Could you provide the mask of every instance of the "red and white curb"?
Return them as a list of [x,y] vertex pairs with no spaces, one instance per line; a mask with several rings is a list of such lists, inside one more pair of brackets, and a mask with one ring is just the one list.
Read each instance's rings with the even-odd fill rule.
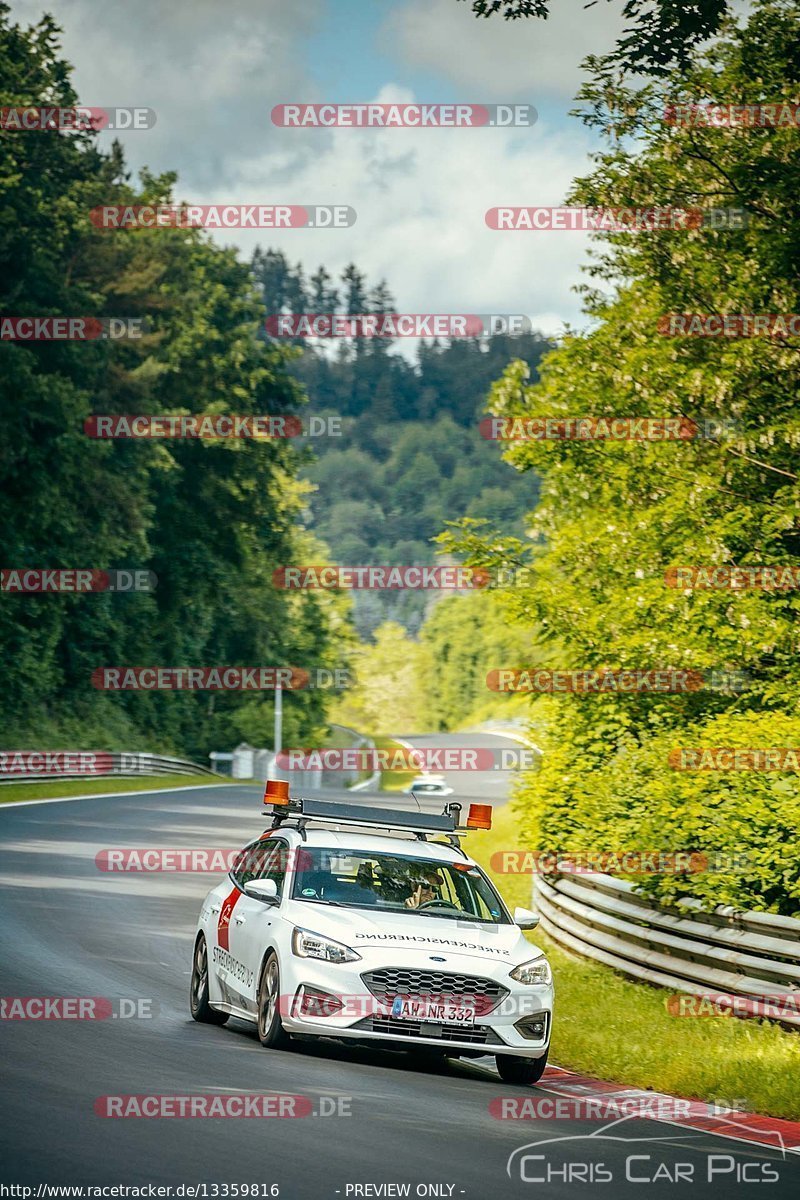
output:
[[[768,1146],[786,1153],[800,1154],[800,1122],[733,1110],[711,1113],[707,1102],[686,1099],[681,1106],[687,1113],[654,1118],[657,1122],[702,1131],[710,1134],[756,1145]],[[607,1082],[549,1065],[535,1090],[575,1099],[586,1098],[599,1098],[636,1104],[661,1106],[664,1110],[677,1099],[666,1094]],[[651,1119],[643,1114],[643,1119]]]

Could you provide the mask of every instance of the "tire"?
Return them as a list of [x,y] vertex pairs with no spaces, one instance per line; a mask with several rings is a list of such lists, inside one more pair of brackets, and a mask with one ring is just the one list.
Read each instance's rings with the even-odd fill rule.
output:
[[535,1059],[529,1059],[508,1055],[496,1055],[496,1065],[501,1078],[506,1083],[522,1086],[530,1085],[539,1081],[543,1075],[547,1062],[547,1052],[542,1057]]
[[281,1049],[288,1047],[290,1039],[283,1027],[279,1009],[280,987],[280,974],[277,956],[272,950],[264,962],[259,983],[257,1009],[257,1021],[258,1035],[262,1045],[268,1048]]
[[209,1005],[208,961],[206,940],[202,932],[198,937],[195,944],[190,989],[190,1009],[193,1019],[199,1022],[220,1026],[224,1025],[228,1020],[229,1014],[216,1010]]

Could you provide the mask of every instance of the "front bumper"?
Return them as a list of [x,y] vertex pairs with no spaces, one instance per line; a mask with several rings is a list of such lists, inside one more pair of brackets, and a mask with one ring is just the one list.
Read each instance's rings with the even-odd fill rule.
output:
[[[467,957],[449,964],[446,974],[465,974],[497,984],[505,993],[489,1011],[477,1012],[472,1027],[444,1022],[435,1024],[390,1016],[387,1005],[374,995],[363,977],[381,969],[416,970],[419,964],[378,963],[364,960],[350,964],[330,964],[317,960],[294,958],[291,982],[285,968],[281,1015],[286,1032],[319,1037],[346,1038],[401,1048],[415,1047],[435,1049],[451,1054],[507,1054],[536,1059],[547,1053],[551,1032],[553,1001],[553,985],[524,986],[509,978],[510,963],[498,972],[497,965]],[[319,996],[335,998],[335,1002],[320,1001]]]

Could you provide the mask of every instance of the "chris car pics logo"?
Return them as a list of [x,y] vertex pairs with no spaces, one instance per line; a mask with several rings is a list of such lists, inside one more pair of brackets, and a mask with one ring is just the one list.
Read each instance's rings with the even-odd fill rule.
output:
[[[637,1137],[625,1135],[632,1119],[640,1129],[639,1118],[624,1117],[609,1123],[593,1133],[541,1138],[517,1148],[509,1156],[506,1171],[509,1178],[533,1185],[562,1185],[624,1183],[689,1185],[699,1183],[730,1185],[775,1183],[781,1179],[787,1149],[779,1132],[768,1143],[760,1136],[758,1144],[745,1153],[742,1146],[728,1148],[720,1141],[718,1149],[710,1149],[706,1131],[681,1128],[665,1135]],[[748,1143],[747,1128],[738,1121],[727,1122],[721,1119],[715,1132]]]

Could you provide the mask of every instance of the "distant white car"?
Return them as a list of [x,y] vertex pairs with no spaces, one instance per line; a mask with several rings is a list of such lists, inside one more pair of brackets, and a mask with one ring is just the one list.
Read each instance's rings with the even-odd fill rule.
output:
[[[516,1085],[536,1082],[545,1070],[551,1031],[554,988],[547,958],[522,935],[539,921],[534,913],[517,907],[513,917],[485,873],[459,846],[455,815],[379,809],[322,800],[293,800],[273,810],[273,827],[241,852],[228,877],[210,892],[203,904],[195,937],[191,989],[191,1012],[195,1020],[220,1025],[233,1016],[255,1023],[263,1046],[285,1047],[293,1035],[312,1035],[457,1057],[495,1056],[501,1078]],[[491,811],[482,805],[484,823]],[[445,841],[427,840],[443,833]]]
[[454,795],[454,789],[446,784],[444,776],[424,775],[416,777],[409,786],[403,790],[403,794],[424,794],[440,796]]

